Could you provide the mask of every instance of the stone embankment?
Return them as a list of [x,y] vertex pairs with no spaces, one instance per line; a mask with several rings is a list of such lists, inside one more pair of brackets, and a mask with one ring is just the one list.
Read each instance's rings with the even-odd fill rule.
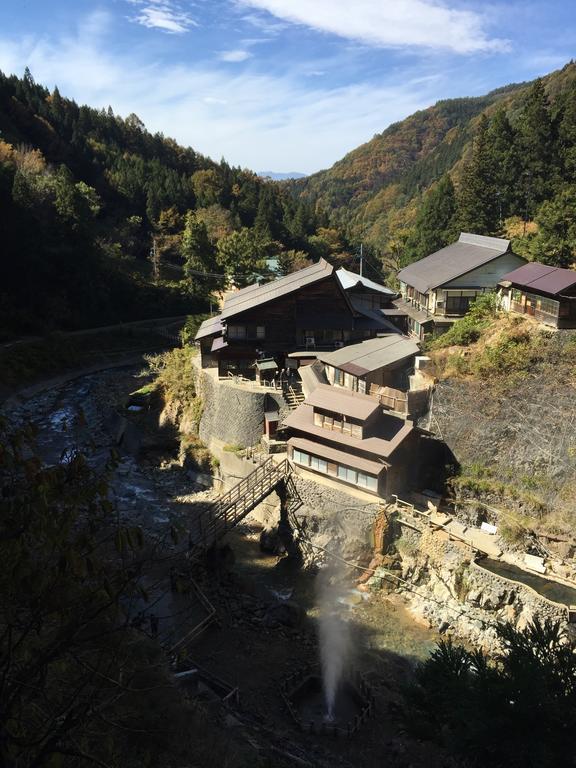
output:
[[475,559],[476,555],[467,543],[454,539],[446,530],[428,525],[416,516],[412,517],[403,509],[400,523],[391,506],[388,511],[387,554],[374,558],[371,565],[375,570],[374,576],[365,580],[365,589],[396,591],[403,595],[412,614],[443,632],[450,631],[462,638],[491,652],[498,651],[499,643],[496,629],[499,624],[510,623],[521,629],[538,616],[539,620],[552,619],[568,627],[568,611],[566,606],[550,601],[524,584],[504,578],[486,570]]

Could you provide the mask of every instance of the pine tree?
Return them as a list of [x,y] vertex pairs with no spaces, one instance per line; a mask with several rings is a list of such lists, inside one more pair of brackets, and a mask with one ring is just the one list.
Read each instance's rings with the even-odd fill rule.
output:
[[418,260],[432,253],[449,244],[454,238],[456,234],[455,218],[456,206],[456,198],[454,186],[450,177],[447,173],[426,194],[416,220],[415,228],[407,244],[407,250],[411,260]]
[[519,186],[522,170],[517,135],[508,118],[505,109],[499,108],[490,122],[487,134],[487,150],[491,158],[498,205],[499,227],[502,221],[521,205],[522,201]]
[[528,93],[518,125],[519,139],[519,144],[522,160],[522,169],[524,180],[524,193],[526,197],[526,207],[528,215],[532,214],[537,204],[549,196],[553,183],[555,159],[554,154],[554,131],[548,101],[543,82],[539,77],[534,83]]
[[488,118],[482,114],[473,146],[472,156],[464,171],[458,198],[458,219],[461,230],[479,234],[490,234],[498,231],[499,217],[499,211],[494,164],[488,139]]
[[215,276],[218,272],[218,266],[215,259],[215,249],[209,238],[205,223],[197,219],[193,211],[188,211],[186,215],[184,231],[183,231],[180,251],[184,261],[184,273],[193,291],[202,295],[209,293],[221,285],[222,280]]

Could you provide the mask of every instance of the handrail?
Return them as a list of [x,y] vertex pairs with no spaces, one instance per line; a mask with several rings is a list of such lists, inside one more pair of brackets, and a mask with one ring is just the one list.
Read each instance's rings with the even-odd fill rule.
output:
[[290,468],[286,459],[278,464],[270,457],[206,510],[200,517],[200,530],[204,545],[212,543],[233,527],[267,496],[287,474]]

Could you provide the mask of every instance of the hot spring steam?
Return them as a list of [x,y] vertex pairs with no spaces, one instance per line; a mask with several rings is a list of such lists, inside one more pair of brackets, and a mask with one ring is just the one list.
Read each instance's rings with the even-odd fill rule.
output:
[[327,722],[333,722],[336,718],[336,704],[338,691],[349,656],[351,647],[350,638],[350,629],[347,621],[342,617],[343,609],[338,600],[345,590],[339,588],[337,567],[331,565],[321,571],[318,577],[318,594],[320,607],[319,632],[321,663],[326,712],[325,718]]

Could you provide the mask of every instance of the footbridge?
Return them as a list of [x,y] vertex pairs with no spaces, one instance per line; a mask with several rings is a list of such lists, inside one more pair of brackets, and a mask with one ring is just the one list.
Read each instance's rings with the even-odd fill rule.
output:
[[272,493],[276,492],[280,499],[281,523],[285,522],[297,527],[295,512],[302,504],[293,480],[291,467],[287,459],[277,462],[270,456],[252,472],[229,491],[205,508],[196,519],[195,529],[190,532],[196,548],[207,550],[221,539]]

